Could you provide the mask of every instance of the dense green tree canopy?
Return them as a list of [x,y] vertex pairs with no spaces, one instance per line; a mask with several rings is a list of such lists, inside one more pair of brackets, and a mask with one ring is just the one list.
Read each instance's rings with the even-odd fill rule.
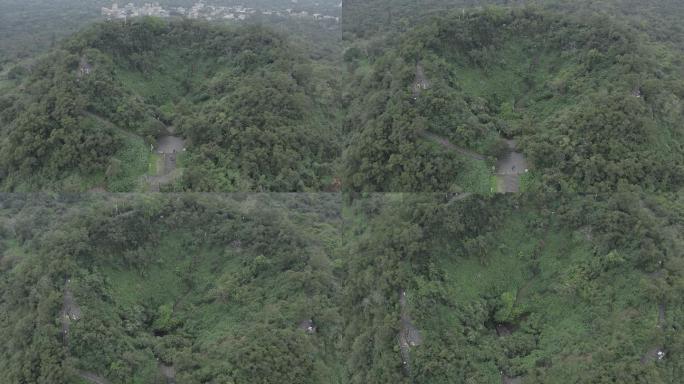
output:
[[[188,143],[184,176],[169,188],[199,191],[292,191],[323,190],[333,174],[332,162],[338,153],[336,142],[334,81],[326,71],[307,57],[305,51],[282,34],[260,26],[222,27],[188,21],[168,22],[151,17],[127,22],[109,22],[95,25],[72,37],[37,63],[26,77],[17,81],[18,94],[9,90],[2,95],[2,104],[8,106],[2,112],[3,131],[0,184],[4,190],[81,189],[105,173],[115,159],[126,167],[147,153],[130,160],[126,155],[132,149],[151,144],[172,126]],[[65,185],[70,176],[80,182]]]
[[[581,192],[609,192],[633,184],[650,190],[672,190],[680,187],[684,177],[684,148],[682,144],[682,82],[676,54],[652,47],[628,27],[602,16],[581,22],[558,15],[529,9],[511,10],[494,8],[483,11],[456,13],[425,19],[423,23],[410,31],[358,43],[344,55],[354,78],[345,129],[353,136],[345,161],[349,189],[355,190],[384,191],[434,191],[454,189],[479,190],[468,184],[466,155],[447,160],[444,148],[436,148],[423,139],[426,133],[437,135],[456,145],[494,159],[501,154],[501,138],[516,138],[519,148],[529,158],[537,188]],[[414,89],[420,76],[430,84],[418,96]]]

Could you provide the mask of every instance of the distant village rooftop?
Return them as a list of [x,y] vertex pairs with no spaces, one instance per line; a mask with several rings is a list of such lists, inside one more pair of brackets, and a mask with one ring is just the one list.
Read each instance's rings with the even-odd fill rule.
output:
[[103,16],[109,20],[118,19],[124,19],[142,16],[153,16],[166,18],[172,16],[178,16],[193,19],[216,20],[245,20],[254,15],[259,14],[269,16],[292,17],[316,20],[332,21],[339,24],[339,17],[326,15],[304,11],[296,12],[291,9],[287,9],[282,11],[276,10],[259,10],[239,5],[229,7],[208,5],[201,1],[196,3],[189,9],[182,7],[173,7],[165,10],[158,2],[150,3],[146,3],[139,7],[130,2],[123,7],[119,7],[118,3],[113,3],[111,8],[102,7],[101,12]]

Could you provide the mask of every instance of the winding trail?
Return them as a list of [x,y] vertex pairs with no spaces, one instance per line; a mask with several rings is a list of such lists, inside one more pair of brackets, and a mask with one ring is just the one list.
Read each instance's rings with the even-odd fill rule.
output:
[[[79,321],[82,316],[82,312],[76,301],[72,291],[69,287],[71,280],[66,277],[64,291],[63,304],[59,314],[64,347],[68,348],[69,341],[68,337],[70,329],[71,322]],[[107,379],[92,372],[80,370],[76,374],[81,378],[95,384],[111,384]]]
[[[494,173],[497,179],[497,192],[502,193],[517,193],[520,189],[520,175],[526,172],[528,167],[524,155],[516,150],[516,142],[513,140],[506,140],[508,150],[505,155],[498,159],[496,164]],[[459,146],[450,143],[448,139],[439,136],[430,132],[424,131],[419,134],[424,138],[437,143],[446,148],[477,161],[485,161],[486,157],[483,155]],[[412,87],[413,99],[416,100],[420,95],[422,91],[430,88],[430,83],[421,64],[416,63],[415,78]]]
[[144,140],[142,136],[128,130],[122,128],[116,125],[112,122],[105,118],[89,111],[86,111],[82,113],[84,116],[89,117],[93,119],[107,127],[124,136],[135,139]]
[[[506,140],[509,150],[504,156],[497,160],[494,173],[497,179],[497,191],[500,193],[517,193],[520,189],[520,176],[526,172],[528,166],[523,154],[516,151],[516,142],[513,140]],[[455,151],[462,155],[478,161],[485,161],[486,157],[483,155],[459,146],[453,144],[447,139],[432,133],[424,131],[420,135],[424,138],[437,143],[447,149]]]
[[71,323],[71,322],[80,320],[82,313],[80,308],[76,302],[72,292],[69,287],[70,279],[67,278],[65,284],[62,309],[61,308],[60,315],[61,330],[64,346],[68,345],[68,339]]
[[419,331],[412,323],[411,319],[408,313],[408,308],[406,294],[406,290],[401,290],[399,299],[401,318],[400,332],[398,336],[401,358],[402,356],[402,364],[407,375],[411,375],[410,356],[410,350],[412,347],[419,346],[423,341]]
[[474,160],[482,161],[487,160],[485,156],[470,150],[457,146],[452,143],[447,139],[432,133],[425,131],[421,132],[421,136],[431,141],[435,142],[439,144],[445,148],[450,150],[455,151],[462,155],[470,158]]

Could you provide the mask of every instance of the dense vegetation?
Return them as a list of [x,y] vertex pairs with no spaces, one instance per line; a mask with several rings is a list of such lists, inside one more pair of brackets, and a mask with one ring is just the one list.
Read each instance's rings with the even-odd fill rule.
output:
[[[338,194],[60,196],[4,195],[0,214],[0,335],[5,342],[0,348],[0,380],[11,383],[78,382],[80,377],[94,375],[114,383],[163,382],[165,369],[172,366],[177,382],[428,383],[494,383],[506,378],[520,378],[526,383],[562,382],[569,376],[579,383],[673,383],[684,373],[679,356],[684,350],[680,329],[684,320],[682,249],[684,245],[684,205],[681,195],[650,196],[628,193],[596,197],[527,194],[467,197],[441,194],[377,194],[355,199],[344,208]],[[404,351],[397,340],[409,320],[420,341]],[[64,312],[79,314],[64,325]]]
[[477,7],[498,6],[518,7],[529,6],[551,10],[584,19],[588,19],[600,15],[607,15],[624,21],[656,40],[666,42],[679,49],[684,49],[684,30],[680,22],[684,9],[678,0],[599,0],[577,0],[573,1],[553,0],[349,0],[344,2],[342,13],[342,29],[347,40],[368,38],[376,34],[391,31],[405,31],[431,17],[445,12],[456,11],[460,12]]
[[171,188],[197,191],[268,190],[287,191],[322,190],[332,174],[331,162],[336,156],[334,111],[336,97],[331,73],[310,60],[297,46],[290,44],[283,35],[261,27],[228,28],[190,22],[168,22],[148,18],[129,22],[112,22],[95,25],[71,38],[38,62],[27,75],[18,75],[15,87],[2,95],[2,134],[0,164],[0,184],[4,190],[79,190],[102,184],[109,190],[129,191],[139,189],[139,179],[147,169],[149,153],[144,149],[172,126],[189,143],[183,178]]
[[[684,375],[684,50],[683,8],[678,0],[542,0],[527,8],[525,0],[345,0],[342,41],[334,28],[302,22],[262,26],[266,18],[238,25],[144,18],[95,24],[61,40],[97,14],[92,1],[67,16],[47,17],[53,9],[82,0],[56,0],[35,13],[36,1],[9,0],[11,11],[0,14],[0,191],[33,192],[0,194],[0,383],[35,384],[252,383],[403,384],[680,383]],[[499,194],[501,163],[513,147],[527,160],[516,175],[522,194]],[[254,6],[335,10],[337,0],[255,0]],[[183,143],[172,158],[154,152],[170,137]],[[152,190],[154,177],[165,194],[69,193],[86,191],[139,192]],[[44,27],[27,27],[21,16],[36,23],[49,18]],[[164,5],[189,5],[194,0],[163,0]],[[217,0],[215,4],[241,3],[237,0]]]
[[[684,346],[680,330],[684,320],[682,252],[684,214],[681,196],[648,197],[632,194],[597,197],[539,195],[456,198],[442,194],[382,195],[355,200],[353,207],[358,216],[365,218],[347,230],[348,274],[344,306],[354,308],[346,330],[350,350],[348,358],[352,383],[496,383],[517,378],[524,383],[574,382],[579,383],[679,383],[684,369],[678,356]],[[408,318],[420,335],[418,345],[409,348],[409,357],[400,352],[398,337]],[[406,292],[407,310],[401,309],[400,296]],[[656,351],[665,351],[665,357],[659,361]]]
[[[0,381],[7,383],[80,383],[79,376],[89,373],[117,383],[163,383],[162,365],[174,367],[177,382],[341,383],[341,359],[336,352],[342,325],[337,305],[338,284],[334,276],[339,243],[340,213],[337,195],[258,195],[208,196],[171,194],[155,198],[141,195],[64,197],[6,195],[0,203],[0,339]],[[69,296],[80,314],[65,330],[61,312]],[[300,323],[312,319],[316,332],[308,332]]]
[[[377,39],[361,40],[346,50],[345,57],[354,79],[348,95],[349,105],[345,128],[353,137],[345,159],[346,179],[351,190],[384,191],[437,191],[464,189],[480,193],[489,175],[489,166],[473,167],[471,159],[422,139],[426,132],[438,135],[457,145],[489,157],[487,164],[491,166],[504,147],[500,139],[514,137],[531,164],[530,188],[585,192],[609,192],[634,184],[650,190],[671,190],[680,187],[684,179],[683,114],[684,83],[681,78],[681,59],[678,53],[649,45],[630,28],[603,16],[578,22],[558,15],[529,9],[509,10],[495,8],[482,11],[456,13],[430,18],[408,32]],[[417,97],[412,89],[418,80],[419,66],[430,86]]]

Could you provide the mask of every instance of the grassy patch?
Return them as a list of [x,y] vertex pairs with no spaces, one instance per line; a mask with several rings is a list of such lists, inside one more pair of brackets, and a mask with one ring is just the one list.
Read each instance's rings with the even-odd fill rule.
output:
[[147,174],[150,175],[156,175],[159,173],[160,163],[160,156],[156,153],[152,152],[149,156],[148,163],[148,170]]
[[455,178],[454,183],[463,189],[463,191],[481,194],[492,194],[492,180],[491,169],[486,162],[463,157],[463,167],[459,172],[455,174]]
[[142,139],[130,136],[124,137],[124,147],[114,157],[115,161],[119,161],[119,170],[113,176],[108,179],[107,188],[109,192],[119,192],[140,191],[142,187],[142,182],[141,177],[149,170],[150,164],[150,152],[146,144]]

